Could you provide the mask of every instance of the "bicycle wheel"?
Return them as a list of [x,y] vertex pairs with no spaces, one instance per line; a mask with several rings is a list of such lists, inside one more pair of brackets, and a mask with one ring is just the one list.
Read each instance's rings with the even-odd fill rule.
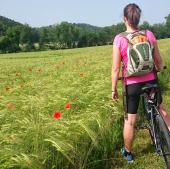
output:
[[159,114],[158,114],[155,119],[155,121],[156,131],[159,138],[159,140],[158,144],[160,144],[161,152],[162,150],[162,155],[164,159],[167,169],[170,169],[170,136],[169,131],[161,115]]
[[[143,106],[143,110],[144,116],[147,121],[147,129],[149,130],[149,134],[150,134],[153,145],[155,146],[154,133],[156,133],[152,130],[154,130],[154,127],[152,119],[154,119],[150,116],[154,116],[153,115],[150,110],[151,110],[151,107],[148,103],[147,94],[145,93],[142,97]],[[143,124],[144,119],[142,122]]]

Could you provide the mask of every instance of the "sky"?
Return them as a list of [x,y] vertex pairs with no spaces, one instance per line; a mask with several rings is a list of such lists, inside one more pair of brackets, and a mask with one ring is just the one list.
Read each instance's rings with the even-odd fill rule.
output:
[[135,0],[131,1],[127,0],[0,0],[0,15],[7,17],[16,21],[24,24],[28,24],[33,27],[49,26],[55,24],[63,22],[61,21],[66,21],[72,23],[85,23],[90,24],[96,26],[110,26],[119,22],[123,21],[123,9],[126,5],[130,3],[137,3],[142,10],[141,24],[143,21],[147,21],[151,24],[166,22],[164,18],[170,13],[170,0]]

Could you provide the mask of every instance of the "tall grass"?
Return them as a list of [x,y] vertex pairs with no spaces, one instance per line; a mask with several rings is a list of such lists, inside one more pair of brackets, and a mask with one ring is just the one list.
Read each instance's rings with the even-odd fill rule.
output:
[[[104,47],[98,47],[68,50],[12,54],[0,55],[0,117],[0,168],[5,169],[108,169],[114,164],[114,158],[117,158],[116,153],[117,149],[122,145],[122,115],[121,102],[113,104],[111,97],[111,78],[112,46],[106,46]],[[169,48],[165,44],[170,42],[166,40],[160,43],[161,47],[161,52],[166,59]],[[55,120],[52,116],[55,111],[60,111],[62,114],[61,118]],[[70,103],[72,107],[68,109],[63,106],[67,103]],[[165,79],[162,77],[163,85]],[[169,75],[167,79],[169,83]],[[121,88],[119,90],[121,96]],[[168,94],[166,100],[169,99]]]
[[[30,53],[26,53],[1,55],[0,70],[1,83],[0,100],[0,125],[1,129],[0,136],[0,168],[5,169],[9,168],[22,169],[70,169],[101,168],[106,167],[110,167],[111,160],[114,156],[115,147],[118,145],[121,135],[121,113],[112,103],[110,94],[111,86],[110,76],[111,68],[111,46],[106,47],[101,47],[70,50]],[[53,119],[52,116],[55,111],[61,111],[62,115],[60,119]],[[67,109],[63,106],[69,102],[72,108]]]

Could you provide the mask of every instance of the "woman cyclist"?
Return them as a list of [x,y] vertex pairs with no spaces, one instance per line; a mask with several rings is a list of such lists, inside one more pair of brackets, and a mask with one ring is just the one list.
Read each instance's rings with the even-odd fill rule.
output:
[[[139,102],[140,95],[140,91],[144,84],[149,83],[147,84],[152,84],[157,83],[156,78],[154,71],[152,71],[146,74],[138,76],[125,77],[125,74],[127,66],[127,56],[128,40],[120,34],[119,34],[115,36],[113,44],[113,54],[112,77],[112,98],[115,102],[118,98],[117,85],[117,81],[118,79],[121,66],[121,61],[124,63],[122,76],[124,77],[124,83],[126,87],[127,110],[127,118],[124,119],[124,127],[123,131],[124,143],[124,148],[122,148],[122,154],[125,159],[129,162],[133,162],[134,158],[131,152],[132,145],[134,138],[134,131],[135,125],[137,118],[137,113]],[[128,4],[124,9],[124,23],[126,27],[126,33],[129,34],[139,31],[139,27],[138,26],[140,19],[141,14],[141,10],[138,5],[134,4]],[[154,48],[153,56],[155,65],[156,65],[156,68],[160,70],[163,69],[164,65],[158,49],[156,38],[152,32],[148,30],[145,30],[146,37],[149,42]],[[162,100],[160,100],[160,104],[159,109],[169,129],[170,129],[170,118],[162,103]]]

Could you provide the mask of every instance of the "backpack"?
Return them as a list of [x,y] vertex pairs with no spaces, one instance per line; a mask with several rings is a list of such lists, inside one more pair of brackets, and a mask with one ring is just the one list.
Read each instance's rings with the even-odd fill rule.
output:
[[122,32],[120,35],[128,40],[127,57],[128,55],[127,69],[126,67],[125,77],[136,76],[144,75],[152,71],[154,67],[154,62],[152,54],[153,54],[153,47],[149,42],[147,39],[145,31],[139,31],[132,33]]

